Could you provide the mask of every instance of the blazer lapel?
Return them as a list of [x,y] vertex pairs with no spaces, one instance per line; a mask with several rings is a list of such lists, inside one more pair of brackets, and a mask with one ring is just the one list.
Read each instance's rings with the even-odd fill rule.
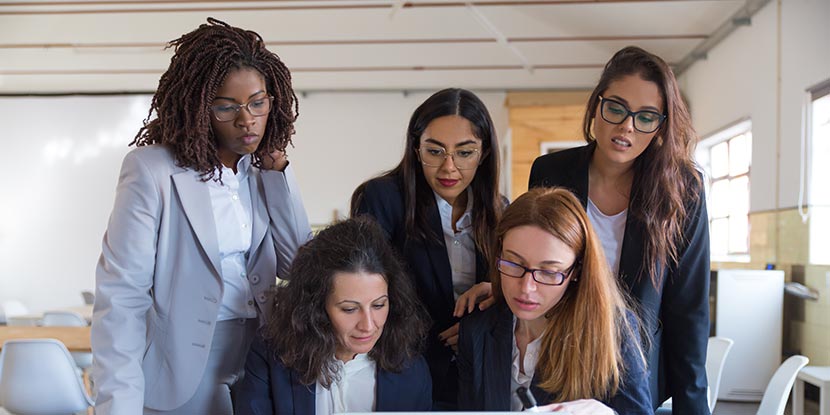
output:
[[269,217],[267,209],[266,202],[262,196],[264,192],[259,169],[251,167],[250,174],[248,178],[251,199],[252,221],[252,237],[250,251],[251,254],[248,258],[248,267],[255,258],[254,252],[256,252],[263,240],[269,225]]
[[454,305],[454,298],[452,284],[452,273],[447,251],[441,220],[437,206],[434,201],[428,213],[429,222],[431,231],[438,239],[434,241],[430,240],[425,241],[425,245],[430,261],[433,266],[434,274],[437,280],[436,284],[439,288],[443,299]]
[[172,175],[173,181],[185,214],[202,248],[216,272],[216,276],[221,278],[220,257],[215,222],[211,206],[210,194],[206,182],[202,181],[199,173],[191,170],[185,170]]
[[484,339],[484,347],[483,356],[485,360],[483,371],[486,373],[484,377],[484,389],[485,407],[497,410],[511,410],[511,392],[512,346],[513,339],[512,326],[512,314],[504,303],[498,307],[503,307],[496,316],[497,320],[493,328]]
[[314,414],[316,408],[315,395],[316,385],[303,385],[297,375],[298,374],[291,369],[291,375],[292,393],[294,414],[301,415]]

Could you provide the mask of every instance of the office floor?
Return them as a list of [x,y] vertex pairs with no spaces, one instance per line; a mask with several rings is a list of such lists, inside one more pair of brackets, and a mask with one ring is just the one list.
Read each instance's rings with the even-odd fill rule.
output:
[[[749,402],[729,402],[719,400],[716,405],[713,415],[755,415],[759,407],[759,403]],[[807,400],[805,403],[805,415],[819,415],[819,407],[817,402]],[[785,415],[791,415],[792,413],[789,403],[784,412]]]

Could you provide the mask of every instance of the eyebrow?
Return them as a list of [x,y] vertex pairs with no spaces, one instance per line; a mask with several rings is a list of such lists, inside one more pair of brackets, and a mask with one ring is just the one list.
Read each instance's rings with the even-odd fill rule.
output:
[[[611,95],[613,96],[605,97],[607,98],[616,100],[621,102],[626,105],[630,110],[630,103],[625,99],[621,97],[616,95]],[[645,106],[638,109],[641,110],[648,110],[653,111],[658,113],[662,112],[656,107],[652,106]]]
[[[217,99],[221,99],[233,101],[235,102],[239,102],[240,101],[236,101],[234,98],[228,97],[218,96],[214,98]],[[264,90],[260,90],[252,94],[248,97],[249,99],[255,96],[267,92]]]
[[[426,143],[430,143],[438,145],[445,148],[447,147],[445,144],[439,141],[432,138],[428,138],[424,140]],[[471,139],[464,141],[457,144],[456,143],[456,147],[459,147],[472,144],[478,144],[475,140]]]
[[[558,260],[545,260],[547,261],[543,261],[539,264],[545,265],[548,265],[563,264],[563,262]],[[521,261],[525,261],[525,260],[521,255],[514,251],[507,249],[504,251],[516,257]]]
[[[351,303],[359,305],[362,304],[358,301],[352,300],[343,300],[339,302],[334,305],[339,305],[345,303]],[[373,303],[380,300],[385,298],[388,299],[388,294],[385,294],[375,299],[370,301],[370,303]]]

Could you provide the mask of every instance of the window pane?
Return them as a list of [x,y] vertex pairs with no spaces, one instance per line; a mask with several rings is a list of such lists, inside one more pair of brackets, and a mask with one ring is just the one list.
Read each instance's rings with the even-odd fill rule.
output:
[[720,218],[728,216],[729,212],[729,180],[723,179],[712,183],[708,206],[709,212],[711,218]]
[[748,250],[747,246],[748,232],[748,216],[732,216],[729,220],[729,253],[746,253]]
[[724,218],[725,219],[716,219],[711,221],[710,230],[711,252],[711,256],[715,257],[718,256],[723,256],[728,253],[729,223],[728,219]]
[[813,102],[812,109],[812,168],[810,192],[811,194],[810,200],[812,204],[817,205],[830,206],[830,186],[825,182],[830,175],[830,133],[830,94]]
[[711,157],[710,161],[712,177],[717,178],[727,175],[729,171],[729,155],[728,142],[723,142],[712,147],[711,152]]
[[749,181],[748,176],[742,176],[729,181],[729,215],[734,216],[747,215],[749,211]]
[[729,140],[729,174],[732,176],[740,175],[748,172],[751,155],[751,148],[748,142],[746,135],[742,134]]

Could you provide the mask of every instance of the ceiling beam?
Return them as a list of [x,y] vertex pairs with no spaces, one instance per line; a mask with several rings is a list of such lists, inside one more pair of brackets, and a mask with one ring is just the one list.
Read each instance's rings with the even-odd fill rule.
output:
[[[276,41],[265,41],[267,46],[314,46],[379,45],[423,44],[453,44],[476,43],[496,43],[496,39],[490,38],[420,38],[418,39],[339,39]],[[508,37],[507,41],[511,43],[598,42],[607,41],[628,41],[633,42],[659,40],[704,40],[708,36],[704,34],[686,34],[682,35],[642,35],[620,36],[567,36],[545,37]],[[119,43],[0,43],[0,49],[106,49],[157,48],[161,51],[167,45],[163,43],[135,42],[121,42]]]
[[[332,1],[259,0],[237,1],[207,0],[157,0],[145,1],[127,0],[121,1],[115,0],[103,1],[90,0],[84,1],[50,2],[20,2],[0,3],[0,15],[64,15],[87,14],[152,13],[248,11],[293,10],[336,10],[359,9],[389,9],[389,3],[365,2],[344,0]],[[544,6],[613,3],[654,3],[689,2],[689,0],[522,0],[514,1],[436,2],[432,1],[416,2],[404,2],[400,8],[423,8],[466,7],[467,3],[480,7],[505,6]],[[716,2],[722,0],[691,0],[699,2]],[[172,4],[175,7],[158,7]],[[220,4],[215,6],[206,6],[210,4]],[[241,5],[234,6],[234,2]],[[250,5],[258,3],[264,5]]]

